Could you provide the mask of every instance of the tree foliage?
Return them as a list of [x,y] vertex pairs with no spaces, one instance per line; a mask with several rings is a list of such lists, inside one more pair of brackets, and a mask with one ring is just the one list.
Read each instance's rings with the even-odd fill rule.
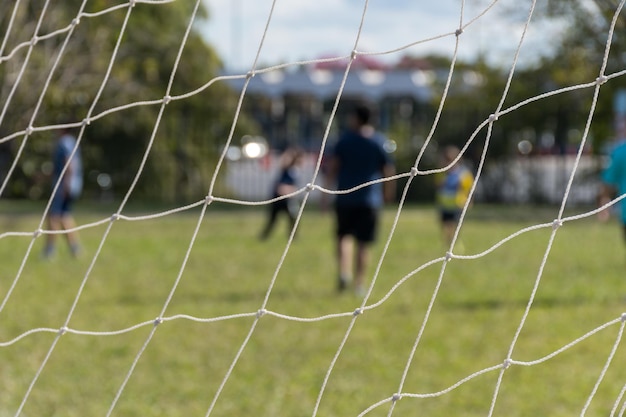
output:
[[[549,39],[553,44],[552,53],[543,55],[525,48],[522,53],[535,54],[536,60],[530,64],[517,66],[502,106],[504,110],[546,93],[582,84],[591,83],[599,76],[605,53],[610,26],[619,3],[611,0],[550,0],[537,3],[532,24],[539,28],[546,23],[563,28],[561,36]],[[530,141],[534,152],[557,153],[570,153],[576,151],[584,131],[593,97],[593,87],[565,92],[532,101],[499,118],[494,125],[489,151],[491,156],[508,155],[517,151],[519,141]],[[479,124],[488,118],[498,105],[506,84],[511,61],[500,68],[488,63],[481,57],[472,63],[456,62],[452,82],[438,129],[437,136],[441,142],[462,144]],[[595,152],[601,152],[615,134],[613,104],[615,92],[626,87],[625,77],[617,77],[602,85],[587,145]],[[621,12],[617,18],[604,75],[610,75],[625,68],[626,56],[623,52],[626,45],[626,17]],[[525,19],[529,6],[517,4],[511,9],[507,9],[503,19],[515,21],[519,17]],[[471,88],[464,87],[463,74],[467,71],[476,72],[484,82],[475,85]],[[429,57],[428,60],[439,68],[449,68],[450,61],[440,57]],[[441,96],[435,94],[433,105],[437,106]],[[484,135],[482,131],[474,141],[479,144]],[[439,91],[443,91],[442,83],[436,87]],[[439,77],[440,83],[447,77]]]
[[[563,29],[559,37],[550,39],[555,45],[553,54],[541,58],[536,65],[524,69],[520,74],[523,78],[520,84],[527,90],[526,95],[541,93],[547,91],[592,82],[599,76],[607,49],[606,47],[611,25],[620,2],[613,0],[549,0],[545,2],[538,2],[534,15],[535,22],[540,21],[556,22]],[[555,126],[557,143],[562,145],[566,143],[571,132],[578,130],[582,131],[593,95],[592,88],[585,90],[579,90],[546,100],[545,111],[550,114],[551,124]],[[594,151],[599,151],[615,136],[613,102],[616,91],[626,87],[626,81],[622,76],[611,80],[602,86],[591,127],[591,138]],[[614,31],[610,39],[610,43],[604,75],[609,75],[624,69],[626,62],[626,55],[623,51],[626,46],[626,17],[623,11],[616,16]],[[520,90],[516,96],[522,96]]]
[[[88,2],[77,24],[72,28],[72,21],[77,18],[81,3],[77,1],[54,2],[44,10],[44,1],[22,1],[11,18],[15,2],[0,0],[0,7],[7,12],[0,16],[0,40],[5,46],[0,64],[0,104],[6,107],[6,115],[0,122],[0,137],[25,129],[34,115],[34,126],[53,125],[69,121],[76,122],[99,115],[110,109],[136,102],[163,99],[173,70],[177,64],[169,95],[173,97],[196,90],[218,75],[222,64],[215,52],[201,37],[196,30],[192,30],[177,63],[180,46],[195,2],[178,1],[165,4],[136,3],[131,9],[126,3],[97,0]],[[198,199],[206,192],[218,153],[230,130],[236,95],[223,83],[217,82],[188,98],[170,101],[155,132],[160,105],[134,106],[98,117],[85,130],[81,146],[85,161],[87,187],[97,189],[95,178],[100,173],[110,174],[115,192],[119,194],[125,191],[133,180],[151,137],[155,140],[135,193],[136,197],[172,200]],[[43,186],[38,187],[55,131],[31,134],[4,196],[45,195]],[[6,172],[22,141],[12,140],[3,144],[0,172]],[[237,128],[239,136],[255,128],[250,122],[242,119]],[[195,24],[209,17],[201,2]],[[59,54],[61,58],[46,88],[46,81]],[[38,42],[29,47],[39,21]],[[45,89],[44,100],[35,115],[37,100]],[[123,26],[126,16],[130,13],[128,24]],[[115,52],[114,64],[108,68]]]

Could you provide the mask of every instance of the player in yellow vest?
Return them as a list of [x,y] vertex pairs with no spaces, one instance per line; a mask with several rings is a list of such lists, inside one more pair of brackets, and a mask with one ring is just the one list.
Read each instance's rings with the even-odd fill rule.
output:
[[[439,212],[444,238],[447,244],[451,244],[460,216],[469,196],[470,191],[474,181],[474,177],[471,171],[460,160],[439,177],[437,184],[437,205]],[[443,151],[443,158],[444,166],[450,165],[458,156],[461,150],[454,146],[446,146]]]

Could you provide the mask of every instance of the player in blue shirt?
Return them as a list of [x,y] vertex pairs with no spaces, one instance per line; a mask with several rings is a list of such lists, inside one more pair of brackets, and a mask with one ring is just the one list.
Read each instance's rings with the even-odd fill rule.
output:
[[[48,212],[48,225],[50,230],[67,230],[75,228],[75,222],[72,215],[73,202],[81,195],[83,184],[83,170],[80,149],[73,150],[77,147],[77,140],[67,129],[63,129],[57,141],[53,156],[52,188],[57,187]],[[75,256],[79,255],[80,247],[77,233],[73,230],[65,234],[71,253]],[[47,258],[54,255],[56,234],[48,234],[43,256]]]

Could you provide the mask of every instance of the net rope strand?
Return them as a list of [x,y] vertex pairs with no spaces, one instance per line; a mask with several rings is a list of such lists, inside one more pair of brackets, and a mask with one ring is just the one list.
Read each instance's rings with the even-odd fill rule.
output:
[[[111,72],[115,58],[119,49],[124,32],[129,20],[132,9],[132,3],[126,15],[121,27],[119,35],[103,80],[86,116],[88,117],[95,107],[103,91]],[[81,296],[99,253],[110,230],[112,223],[110,223],[104,234],[98,250],[91,263],[82,281],[66,318],[63,328],[67,327],[70,320]],[[20,415],[27,400],[57,344],[62,333],[59,333],[54,339],[47,353],[36,372],[27,389],[17,411],[16,416]],[[68,159],[68,163],[64,166],[62,173],[66,171],[70,160],[76,152],[82,140],[85,128],[84,123],[77,137],[77,142]],[[54,193],[60,185],[60,178],[55,185],[41,220],[42,225],[51,203]],[[34,242],[34,237],[24,258],[24,263],[29,254]],[[81,6],[81,10],[86,5],[86,0],[84,0]]]
[[[153,145],[159,125],[168,102],[167,97],[169,97],[182,54],[192,28],[201,0],[196,0],[193,10],[191,14],[172,69],[166,90],[164,101],[161,106],[151,135],[150,140],[136,175],[127,192],[116,214],[121,213],[136,185],[142,172]],[[136,355],[131,366],[128,371],[116,394],[106,415],[108,417],[113,413],[114,409],[122,394],[140,359],[155,333],[157,328],[161,321],[157,320],[141,348]],[[163,316],[179,284],[189,256],[189,254],[197,236],[207,205],[204,205],[202,209],[195,229],[189,244],[189,248],[186,253],[177,277],[163,306],[159,317]],[[130,6],[127,18],[130,16],[132,6]]]
[[[358,55],[357,50],[361,36],[369,4],[369,0],[365,0],[361,14],[357,31],[355,36],[353,49],[345,69],[341,83],[338,90],[322,141],[321,148],[316,168],[316,174],[320,167],[321,161],[321,156],[326,148],[331,126],[337,111],[346,83],[351,68],[354,61]],[[315,403],[312,413],[312,417],[316,417],[327,386],[334,368],[353,328],[357,318],[361,314],[355,314],[350,321],[343,338],[340,343],[324,375]]]
[[[0,127],[3,125],[4,119],[18,87],[20,84],[29,62],[34,48],[37,42],[38,34],[45,16],[49,4],[49,0],[47,0],[43,6],[33,33],[33,35],[28,43],[28,49],[15,81],[10,89],[10,90],[0,112]],[[19,146],[14,162],[10,167],[6,175],[5,179],[0,186],[0,198],[3,194],[9,179],[13,174],[20,156],[27,142],[27,137],[30,133],[30,129],[26,129],[26,137]]]
[[[29,126],[23,137],[18,150],[9,169],[5,179],[0,187],[0,199],[4,190],[21,157],[29,138],[29,127],[33,125],[38,114],[45,95],[51,83],[53,77],[71,37],[72,36],[75,25],[72,25],[72,29],[68,32],[60,48],[49,72],[30,119]],[[27,249],[17,273],[9,289],[0,304],[0,315],[16,286],[25,266],[39,233],[35,233]],[[56,183],[50,197],[44,210],[37,230],[41,231],[52,201],[53,195],[56,193],[60,183]],[[67,170],[71,159],[76,151],[77,147],[72,150],[67,162],[60,173],[61,178]],[[24,70],[22,70],[14,85],[7,102],[7,108],[13,94],[18,85]],[[37,38],[37,34],[44,14],[47,8],[47,4],[38,23],[33,39]],[[80,11],[85,7],[86,1],[83,1],[80,7]],[[28,61],[32,47],[31,48],[24,63],[25,65]],[[0,117],[0,124],[2,123]]]
[[[512,356],[514,349],[531,309],[533,303],[549,257],[557,232],[560,227],[554,227],[543,256],[529,300],[509,348],[507,359]],[[589,130],[590,125],[597,102],[599,90],[601,84],[599,82],[595,88],[592,104],[591,104],[585,129],[581,142],[579,146],[575,162],[566,187],[555,225],[561,226],[561,220],[569,194],[574,175],[575,175]],[[496,402],[503,379],[505,368],[503,368],[498,377],[490,410],[488,416],[491,417],[494,412]],[[611,36],[609,35],[606,44],[605,52],[600,72],[601,77],[606,67],[611,41]],[[623,5],[624,0],[622,0],[615,13],[611,26],[610,34],[612,34],[616,19]],[[534,0],[524,32],[527,30],[536,2],[536,0]],[[589,404],[590,400],[587,401],[580,415],[584,415]],[[621,337],[616,340],[616,346],[619,341]]]
[[[400,393],[402,391],[419,344],[423,336],[443,280],[444,273],[449,259],[447,254],[443,259],[438,279],[423,316],[422,321],[408,356],[400,379],[398,388],[396,392]],[[444,107],[444,104],[448,95],[458,55],[460,40],[460,36],[456,36],[455,41],[454,50],[447,79],[437,112],[429,133],[415,161],[413,167],[417,171],[421,160],[434,135]],[[464,12],[465,2],[466,1],[462,0],[460,7],[459,28],[462,28]],[[390,417],[394,412],[397,401],[391,401],[387,416]],[[408,184],[412,179],[411,177],[407,182],[403,196],[404,199],[408,190]],[[462,29],[458,29],[456,33],[462,33]],[[462,216],[459,222],[459,228],[462,223]],[[450,248],[454,245],[455,235]],[[467,201],[470,202],[471,194]],[[391,239],[392,235],[388,237]]]
[[[261,52],[263,48],[268,29],[272,20],[277,0],[273,0],[269,9],[263,32],[260,39],[255,57],[239,97],[233,121],[228,138],[219,159],[211,181],[208,195],[212,197],[214,188],[216,184],[218,173],[225,159],[227,150],[234,136],[235,129],[241,110],[244,98],[250,81],[254,75]],[[240,345],[214,395],[204,416],[207,417],[211,415],[225,387],[227,382],[254,332],[262,314],[258,314],[252,324],[246,336]],[[290,247],[297,226],[300,219],[304,205],[303,203],[291,232],[285,249],[279,261],[274,274],[266,292],[260,311],[263,311],[268,299],[283,261]]]
[[15,22],[18,9],[20,5],[21,0],[16,0],[14,3],[10,18],[9,19],[3,40],[0,46],[0,64],[2,61],[2,56],[6,47],[11,31]]

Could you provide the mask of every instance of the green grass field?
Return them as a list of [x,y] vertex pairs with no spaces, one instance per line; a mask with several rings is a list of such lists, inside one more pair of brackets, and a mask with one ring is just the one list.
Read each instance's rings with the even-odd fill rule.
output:
[[[410,395],[441,392],[471,374],[504,362],[534,286],[552,229],[545,228],[520,235],[480,259],[449,262],[428,322],[410,366],[402,392]],[[531,309],[513,352],[512,359],[526,362],[540,359],[605,323],[620,317],[625,309],[626,248],[616,222],[600,223],[591,218],[563,224],[558,232]],[[118,331],[158,317],[176,281],[200,212],[199,208],[185,213],[146,221],[116,221],[87,280],[68,326],[72,329],[97,332]],[[352,319],[350,315],[311,322],[293,321],[266,315],[261,318],[214,406],[212,416],[311,416],[326,373]],[[161,323],[140,358],[111,416],[204,416],[254,321],[252,316],[206,322],[178,319]],[[163,316],[184,314],[203,319],[258,311],[287,242],[284,222],[267,243],[256,240],[264,219],[264,209],[218,210],[210,205],[179,283]],[[356,416],[369,406],[396,393],[443,265],[439,262],[410,277],[380,305],[359,316],[331,373],[317,416]],[[64,334],[59,340],[23,408],[22,416],[104,416],[153,327],[148,325],[123,334],[106,336]],[[532,366],[511,366],[504,374],[494,410],[494,416],[579,416],[619,335],[619,324],[614,324],[548,360]],[[62,244],[56,258],[46,262],[40,258],[43,240],[39,237],[0,316],[0,342],[7,342],[34,328],[60,328],[65,321],[107,226],[102,225],[80,231],[85,250],[82,257],[74,261]],[[354,294],[336,294],[332,217],[312,209],[303,216],[297,241],[290,248],[265,308],[280,314],[308,318],[354,311],[362,302]],[[385,297],[396,283],[422,265],[445,254],[434,211],[429,207],[404,209],[368,304],[373,304]],[[14,415],[57,334],[38,331],[0,349],[0,416]],[[494,208],[474,206],[459,236],[467,255],[483,252],[509,235],[532,224],[551,222],[558,208]],[[487,416],[499,374],[494,371],[477,376],[446,393],[428,398],[402,398],[395,406],[395,416]],[[608,416],[624,384],[624,348],[620,347],[585,415]],[[31,237],[4,236],[0,241],[0,300],[4,298],[17,275]],[[0,232],[36,230],[40,213],[5,206]],[[394,211],[386,211],[379,240],[372,252],[372,275],[392,223]],[[82,224],[108,217],[115,211],[78,209],[76,218]],[[389,403],[372,410],[368,416],[387,416]]]

